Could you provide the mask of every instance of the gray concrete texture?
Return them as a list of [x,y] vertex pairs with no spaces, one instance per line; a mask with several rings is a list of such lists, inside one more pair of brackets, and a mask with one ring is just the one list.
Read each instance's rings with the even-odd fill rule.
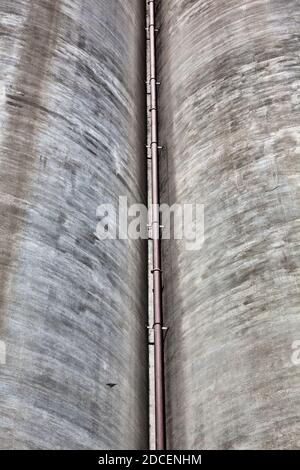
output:
[[6,358],[0,360],[0,449],[7,449],[142,449],[148,447],[147,317],[147,243],[138,241],[100,241],[95,237],[97,205],[104,203],[117,204],[119,195],[127,196],[129,203],[146,202],[145,127],[145,64],[144,3],[139,0],[1,0],[0,5],[0,252],[0,339],[2,352],[6,350]]
[[300,368],[291,359],[293,342],[300,339],[299,252],[300,206],[299,202],[300,126],[300,2],[295,0],[158,0],[158,80],[162,83],[159,89],[160,143],[165,146],[161,159],[162,202],[177,203],[203,203],[205,207],[205,243],[200,251],[188,252],[179,240],[164,244],[164,294],[165,324],[170,327],[166,343],[168,440],[170,449],[247,449],[300,448]]

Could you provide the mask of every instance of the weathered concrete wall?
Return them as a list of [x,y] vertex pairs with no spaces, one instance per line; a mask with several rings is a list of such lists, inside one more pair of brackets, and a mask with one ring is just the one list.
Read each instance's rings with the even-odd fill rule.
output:
[[159,34],[159,61],[161,142],[165,147],[161,162],[163,200],[171,203],[196,202],[205,204],[205,243],[200,252],[186,252],[182,243],[164,243],[165,323],[171,327],[166,345],[169,444],[171,448],[216,448],[220,449],[271,448],[300,448],[300,366],[293,365],[291,358],[293,340],[300,340],[299,251],[300,202],[299,198],[300,126],[300,2],[296,0],[159,0],[158,18],[161,28]]
[[119,195],[128,196],[129,203],[146,201],[144,134],[144,3],[139,0],[2,0],[0,4],[0,236],[0,336],[2,356],[0,362],[0,449],[37,449],[146,448],[148,444],[147,399],[147,349],[146,345],[147,301],[147,248],[145,243],[124,241],[100,242],[94,235],[97,223],[96,208],[101,203],[117,204]]

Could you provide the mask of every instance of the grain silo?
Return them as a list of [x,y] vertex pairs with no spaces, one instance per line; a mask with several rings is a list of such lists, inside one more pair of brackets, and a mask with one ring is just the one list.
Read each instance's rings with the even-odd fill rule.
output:
[[[175,449],[276,449],[299,448],[300,414],[299,220],[300,86],[300,6],[297,0],[1,0],[0,7],[0,449],[143,449],[148,447],[148,347],[155,352],[151,361],[150,413],[156,417],[156,447]],[[109,231],[106,216],[98,207],[106,203],[118,213],[120,196],[127,197],[128,204],[145,204],[154,202],[148,223],[149,244],[123,236],[102,241],[96,227]],[[204,206],[204,242],[193,249],[183,240],[162,240],[166,229],[159,213],[158,202],[170,205],[199,204]],[[147,272],[153,277],[153,309],[148,306]],[[146,92],[148,107],[148,137],[146,133]],[[145,144],[148,148],[148,189]]]
[[146,242],[127,240],[99,241],[95,235],[97,206],[107,202],[117,207],[119,196],[127,196],[129,203],[146,202],[145,137],[145,60],[144,3],[139,0],[2,0],[0,7],[0,123],[0,190],[1,229],[0,249],[1,301],[0,332],[1,350],[0,379],[0,449],[47,449],[146,448],[148,429],[147,406],[147,265]]
[[291,360],[294,342],[300,338],[299,293],[299,222],[300,101],[299,88],[300,58],[300,3],[296,0],[193,0],[159,0],[157,13],[158,35],[158,67],[160,115],[161,173],[162,201],[171,204],[195,203],[204,204],[205,240],[200,251],[187,251],[182,241],[165,242],[163,259],[165,323],[170,329],[166,343],[167,420],[169,449],[273,449],[299,448],[300,418],[300,369]]

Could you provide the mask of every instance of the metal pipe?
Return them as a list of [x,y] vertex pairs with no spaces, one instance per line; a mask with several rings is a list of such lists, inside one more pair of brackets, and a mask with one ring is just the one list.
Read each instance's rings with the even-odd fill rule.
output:
[[150,68],[151,130],[151,163],[152,185],[152,230],[153,252],[153,268],[152,272],[153,276],[154,330],[154,364],[155,386],[155,416],[156,450],[164,450],[166,446],[165,417],[165,396],[164,363],[163,326],[162,303],[162,281],[161,258],[160,223],[159,198],[158,152],[157,104],[157,88],[156,70],[155,7],[155,0],[148,0],[149,10]]

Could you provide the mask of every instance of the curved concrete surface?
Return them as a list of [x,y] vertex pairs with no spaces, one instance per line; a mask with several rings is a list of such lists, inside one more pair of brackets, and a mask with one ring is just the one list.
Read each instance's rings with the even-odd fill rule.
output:
[[159,0],[158,5],[158,49],[159,59],[161,144],[165,146],[161,159],[163,201],[171,204],[195,202],[205,204],[205,241],[201,251],[189,252],[181,242],[164,243],[165,323],[170,327],[166,347],[169,446],[173,449],[247,449],[300,448],[300,364],[295,341],[300,340],[299,253],[300,206],[299,190],[300,134],[300,3],[296,0]]
[[104,203],[117,204],[119,195],[127,196],[129,203],[144,202],[146,198],[144,140],[144,49],[144,4],[138,0],[2,0],[0,6],[0,209],[1,216],[0,233],[0,449],[140,449],[148,446],[146,317],[147,313],[146,244],[132,241],[100,241],[95,237],[97,205]]

